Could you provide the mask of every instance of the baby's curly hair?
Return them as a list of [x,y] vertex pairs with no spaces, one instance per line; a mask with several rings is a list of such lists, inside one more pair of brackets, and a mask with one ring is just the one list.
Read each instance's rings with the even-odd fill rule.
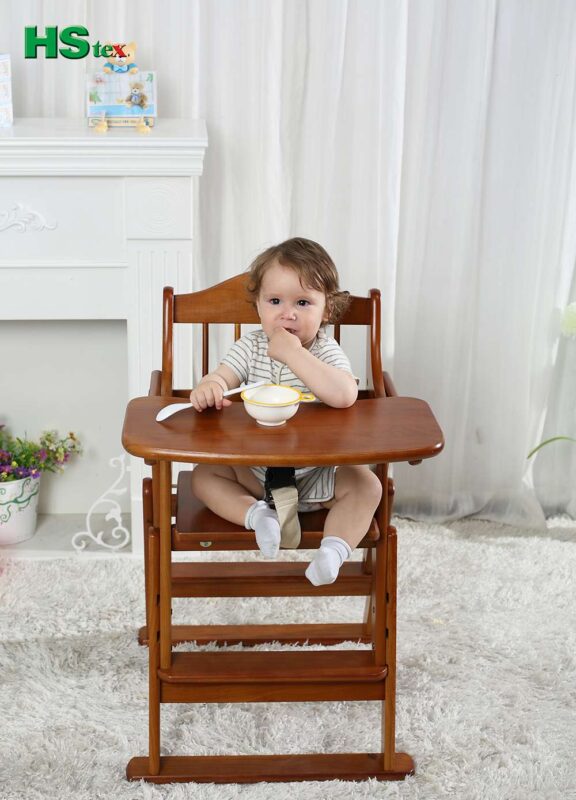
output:
[[267,269],[276,261],[282,265],[293,269],[298,274],[301,285],[323,292],[326,298],[326,308],[329,323],[337,322],[346,309],[350,301],[349,293],[340,290],[338,272],[330,256],[320,244],[308,239],[296,237],[273,246],[264,251],[253,261],[249,268],[249,278],[247,289],[251,302],[255,305],[259,294],[263,277]]

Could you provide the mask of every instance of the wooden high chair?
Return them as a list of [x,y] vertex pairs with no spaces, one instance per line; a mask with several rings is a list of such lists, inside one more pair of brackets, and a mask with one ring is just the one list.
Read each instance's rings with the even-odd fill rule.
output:
[[[209,324],[233,323],[235,339],[241,337],[241,325],[259,323],[245,290],[247,273],[205,290],[177,296],[170,287],[164,290],[162,371],[153,372],[149,397],[130,401],[123,430],[123,444],[130,453],[144,458],[152,467],[152,477],[143,481],[147,626],[140,630],[140,641],[149,645],[150,720],[148,756],[133,758],[127,766],[127,778],[161,782],[184,781],[233,783],[258,781],[400,779],[414,771],[412,757],[395,749],[396,618],[396,530],[390,524],[394,483],[387,476],[388,463],[399,460],[414,463],[441,452],[443,436],[426,402],[398,396],[388,375],[382,371],[380,349],[380,291],[372,289],[368,298],[354,297],[333,333],[339,342],[342,325],[366,326],[369,334],[372,389],[360,391],[357,403],[349,409],[333,409],[321,404],[307,404],[282,428],[263,428],[246,414],[241,401],[219,412],[212,409],[199,414],[190,408],[158,424],[155,413],[178,398],[188,398],[191,389],[173,389],[173,325],[194,322],[202,326],[202,375],[209,371]],[[361,544],[364,560],[345,562],[334,584],[313,587],[303,575],[309,562],[277,561],[172,563],[172,551],[256,550],[255,534],[215,516],[191,494],[190,472],[180,472],[176,487],[172,486],[172,462],[292,466],[340,464],[374,464],[383,487],[382,500]],[[160,708],[162,703],[333,701],[343,700],[378,700],[382,702],[382,752],[259,756],[160,756]],[[276,597],[363,596],[367,599],[363,618],[355,624],[335,623],[288,625],[171,625],[172,597]],[[294,645],[318,644],[333,645],[346,641],[372,644],[372,649],[263,651],[209,651],[172,653],[173,643],[187,642],[254,645],[273,641]],[[326,510],[300,515],[302,533],[301,550],[320,546]]]

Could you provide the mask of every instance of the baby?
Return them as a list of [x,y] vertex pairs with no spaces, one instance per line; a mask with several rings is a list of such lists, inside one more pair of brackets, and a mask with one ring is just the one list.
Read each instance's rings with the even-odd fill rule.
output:
[[[251,265],[248,290],[259,315],[262,329],[242,336],[231,348],[217,369],[204,377],[190,395],[190,401],[198,413],[211,406],[220,410],[232,402],[222,395],[226,390],[263,379],[294,387],[304,392],[313,392],[320,401],[332,407],[344,408],[355,404],[358,391],[348,358],[335,340],[326,334],[325,325],[338,319],[348,303],[348,294],[340,291],[336,267],[325,249],[311,240],[294,238],[265,250]],[[381,496],[381,483],[366,465],[297,468],[298,510],[303,512],[329,508],[321,545],[306,571],[306,576],[313,585],[329,584],[336,580],[340,567],[366,533]],[[225,519],[254,531],[259,549],[268,558],[277,557],[281,534],[277,513],[264,500],[265,466],[244,467],[198,464],[191,474],[194,494],[211,510]]]

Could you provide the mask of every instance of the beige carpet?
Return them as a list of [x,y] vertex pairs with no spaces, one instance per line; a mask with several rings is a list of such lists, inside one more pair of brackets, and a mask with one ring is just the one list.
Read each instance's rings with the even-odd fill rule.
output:
[[[245,786],[179,785],[159,787],[125,782],[124,771],[130,756],[145,753],[147,730],[146,651],[135,643],[135,631],[143,619],[142,567],[137,560],[103,560],[3,561],[0,570],[0,800],[127,800],[244,798],[248,800],[391,798],[482,800],[569,800],[576,797],[576,771],[572,763],[576,745],[576,524],[568,520],[551,520],[546,535],[485,522],[465,522],[427,526],[398,519],[400,586],[399,607],[398,748],[414,755],[418,774],[403,782],[254,784]],[[379,743],[379,706],[373,703],[176,706],[163,707],[163,743],[169,753],[236,753],[377,750]],[[175,619],[270,621],[329,618],[336,620],[356,619],[364,602],[351,599],[240,601],[176,601]]]

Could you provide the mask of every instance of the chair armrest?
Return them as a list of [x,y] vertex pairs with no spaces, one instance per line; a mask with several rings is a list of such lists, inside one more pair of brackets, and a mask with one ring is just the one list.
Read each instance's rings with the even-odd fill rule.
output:
[[399,396],[393,382],[389,374],[385,371],[381,374],[383,375],[383,379],[386,397],[394,397]]
[[[383,371],[383,380],[385,389],[386,397],[397,397],[398,395],[397,391],[391,378],[389,373]],[[417,465],[422,463],[422,459],[418,460],[412,461],[407,462],[411,465]]]
[[154,370],[151,374],[148,396],[160,396],[161,392],[161,374],[162,374],[160,370]]

